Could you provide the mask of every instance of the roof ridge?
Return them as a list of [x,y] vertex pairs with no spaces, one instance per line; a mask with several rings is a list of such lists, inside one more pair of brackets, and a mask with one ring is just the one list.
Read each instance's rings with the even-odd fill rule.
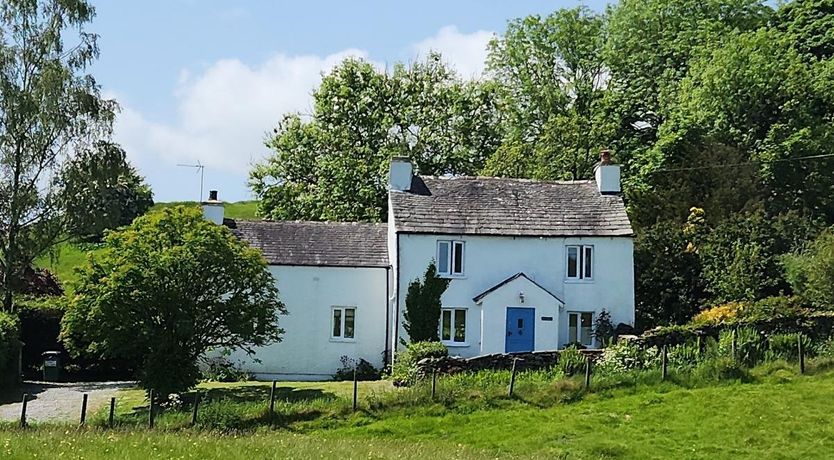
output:
[[565,185],[594,183],[595,181],[590,179],[570,180],[544,180],[525,178],[497,177],[498,176],[471,176],[467,175],[453,176],[420,175],[419,177],[424,178],[442,180],[489,180],[513,182],[526,183],[551,184]]
[[263,219],[229,219],[238,222],[252,223],[259,224],[257,223],[275,224],[309,224],[327,226],[327,225],[340,226],[386,226],[388,223],[380,222],[344,221],[323,221],[301,220],[285,220]]

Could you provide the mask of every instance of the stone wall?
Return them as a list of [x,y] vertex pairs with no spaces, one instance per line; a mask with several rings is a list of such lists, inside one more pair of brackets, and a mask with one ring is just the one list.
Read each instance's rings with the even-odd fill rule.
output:
[[[434,369],[439,374],[451,374],[469,371],[477,371],[486,369],[499,370],[508,370],[512,368],[513,362],[517,360],[517,370],[534,370],[550,368],[558,363],[561,350],[521,353],[509,353],[485,355],[469,358],[455,357],[451,356],[442,358],[425,358],[417,363],[417,378],[429,377]],[[594,359],[601,355],[602,350],[580,350],[581,353]]]

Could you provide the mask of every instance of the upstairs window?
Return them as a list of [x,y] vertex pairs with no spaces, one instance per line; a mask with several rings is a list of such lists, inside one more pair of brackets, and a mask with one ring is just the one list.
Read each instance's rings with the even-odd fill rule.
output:
[[466,309],[445,308],[441,310],[440,335],[441,341],[453,344],[460,344],[466,342]]
[[356,308],[352,307],[333,307],[332,322],[332,339],[353,340],[355,337],[355,324]]
[[454,277],[463,276],[464,272],[464,241],[440,240],[437,244],[437,271],[439,276]]
[[567,260],[566,275],[567,279],[593,279],[593,246],[587,245],[573,245],[566,247],[566,256]]

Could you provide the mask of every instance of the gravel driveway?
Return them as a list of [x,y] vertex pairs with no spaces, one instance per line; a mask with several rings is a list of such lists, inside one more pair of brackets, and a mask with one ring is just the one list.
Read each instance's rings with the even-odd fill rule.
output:
[[[25,382],[20,392],[22,401],[22,393],[30,394],[27,406],[27,421],[54,422],[64,422],[79,421],[83,394],[88,394],[88,404],[87,411],[88,417],[101,407],[108,404],[111,397],[115,396],[117,390],[124,388],[131,388],[135,386],[135,382],[101,382],[79,383]],[[0,405],[0,420],[19,420],[21,409],[21,402]]]

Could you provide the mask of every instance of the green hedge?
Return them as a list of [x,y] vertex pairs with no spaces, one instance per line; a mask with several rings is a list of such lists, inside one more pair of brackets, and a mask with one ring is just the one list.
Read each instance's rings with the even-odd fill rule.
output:
[[17,316],[4,312],[0,312],[0,388],[9,386],[18,382],[19,378],[18,372],[17,357],[20,345],[19,336],[20,332],[19,323]]

